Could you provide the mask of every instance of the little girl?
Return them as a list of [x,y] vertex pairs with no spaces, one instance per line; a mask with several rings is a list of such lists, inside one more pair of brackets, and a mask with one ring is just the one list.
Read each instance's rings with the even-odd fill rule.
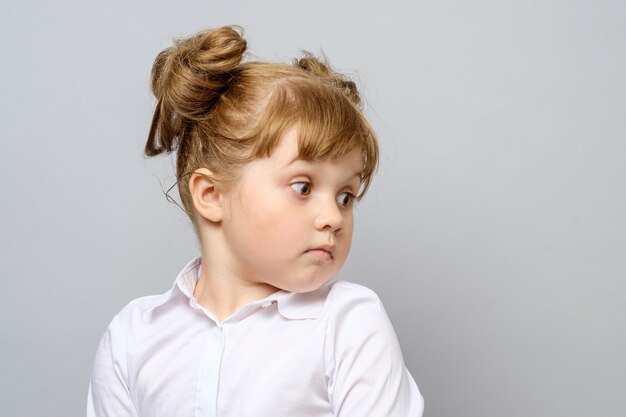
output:
[[363,286],[343,281],[331,282],[349,255],[353,226],[353,204],[365,194],[377,163],[378,149],[374,133],[361,111],[356,86],[308,53],[293,66],[261,62],[241,62],[247,47],[238,27],[225,27],[201,32],[158,54],[153,67],[151,87],[158,101],[145,150],[147,156],[177,152],[176,170],[181,199],[200,240],[201,256],[184,266],[168,293],[134,299],[111,322],[98,347],[88,397],[87,416],[100,417],[161,416],[284,417],[416,417],[422,415],[423,400],[403,361],[396,335],[376,294]]

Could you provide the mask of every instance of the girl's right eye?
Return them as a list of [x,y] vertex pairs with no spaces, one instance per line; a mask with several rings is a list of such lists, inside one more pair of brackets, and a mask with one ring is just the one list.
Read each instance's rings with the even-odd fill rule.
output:
[[308,182],[300,181],[302,182],[297,182],[290,184],[291,188],[299,194],[303,196],[310,194],[311,190],[311,184]]

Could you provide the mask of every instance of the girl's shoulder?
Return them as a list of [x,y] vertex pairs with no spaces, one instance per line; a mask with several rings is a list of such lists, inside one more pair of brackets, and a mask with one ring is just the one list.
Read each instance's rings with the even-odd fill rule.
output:
[[177,275],[172,286],[168,290],[161,294],[142,296],[132,300],[116,315],[122,318],[128,318],[137,317],[153,311],[157,311],[162,309],[167,310],[181,305],[188,304],[188,300],[193,292],[193,288],[200,272],[201,258],[195,257],[189,261]]
[[329,297],[332,295],[342,297],[360,297],[373,298],[378,299],[377,294],[371,289],[363,285],[355,283],[350,281],[339,280],[333,282],[328,286],[330,286]]
[[365,286],[353,282],[340,280],[330,284],[327,299],[327,303],[334,306],[353,305],[369,304],[382,305],[380,298],[373,290]]
[[325,315],[329,316],[330,320],[339,320],[343,321],[348,320],[353,317],[369,317],[375,321],[380,321],[387,322],[387,315],[382,302],[376,292],[365,286],[355,283],[347,281],[337,281],[329,285],[330,286],[324,309]]
[[372,310],[382,311],[382,305],[376,293],[367,287],[349,281],[333,281],[313,291],[304,293],[290,293],[282,291],[276,294],[282,293],[277,300],[278,312],[287,319],[328,319],[343,314],[348,310],[374,309]]
[[174,302],[179,302],[177,293],[175,289],[173,288],[161,294],[143,296],[133,299],[124,306],[118,313],[116,317],[122,321],[125,322],[136,320],[144,321],[147,314],[173,303]]

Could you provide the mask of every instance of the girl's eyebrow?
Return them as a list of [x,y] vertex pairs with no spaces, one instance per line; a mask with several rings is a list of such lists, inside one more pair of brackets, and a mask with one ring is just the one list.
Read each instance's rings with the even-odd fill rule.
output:
[[359,180],[360,182],[362,179],[362,171],[359,171],[353,174],[353,175],[349,177],[348,181],[350,181],[352,178],[357,177]]
[[[300,155],[296,155],[295,157],[286,164],[285,163],[284,167],[288,167],[297,162],[306,162],[304,163],[312,164],[314,161],[302,158]],[[361,182],[363,172],[364,171],[360,170],[349,176],[348,176],[346,181],[349,181],[353,179],[351,178],[357,177]]]
[[284,165],[285,168],[290,166],[298,162],[303,162],[311,165],[315,163],[315,160],[304,158],[299,155],[296,155],[294,158]]
[[301,161],[310,162],[305,159],[304,159],[299,155],[297,155],[284,166],[287,167],[295,163],[296,162]]

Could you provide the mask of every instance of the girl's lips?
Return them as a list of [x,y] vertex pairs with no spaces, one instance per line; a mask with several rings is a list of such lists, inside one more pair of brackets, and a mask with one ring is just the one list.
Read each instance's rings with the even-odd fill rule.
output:
[[331,246],[321,246],[316,248],[310,249],[306,252],[316,260],[321,261],[327,262],[333,259],[334,257],[335,248]]
[[320,261],[327,262],[333,259],[333,256],[331,252],[327,250],[319,248],[316,248],[306,251],[307,255],[308,254],[316,260]]

